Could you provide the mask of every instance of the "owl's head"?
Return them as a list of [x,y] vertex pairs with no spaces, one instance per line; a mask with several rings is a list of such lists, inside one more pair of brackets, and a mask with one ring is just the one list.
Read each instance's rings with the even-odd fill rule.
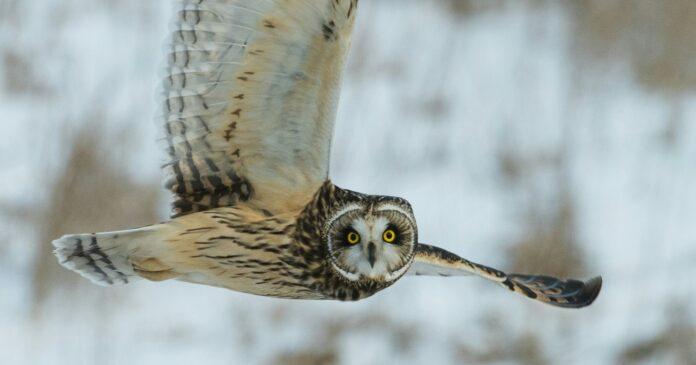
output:
[[335,272],[349,281],[374,280],[384,282],[391,282],[402,276],[408,269],[413,259],[417,240],[417,229],[415,219],[409,203],[404,199],[380,196],[364,196],[360,199],[346,204],[336,209],[326,222],[325,239],[328,249],[330,264]]

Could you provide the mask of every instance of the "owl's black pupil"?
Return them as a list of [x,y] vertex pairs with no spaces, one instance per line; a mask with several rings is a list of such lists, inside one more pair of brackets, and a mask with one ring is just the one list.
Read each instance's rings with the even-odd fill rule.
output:
[[359,240],[359,236],[355,231],[351,230],[350,230],[346,232],[345,236],[349,244],[354,244],[358,242]]

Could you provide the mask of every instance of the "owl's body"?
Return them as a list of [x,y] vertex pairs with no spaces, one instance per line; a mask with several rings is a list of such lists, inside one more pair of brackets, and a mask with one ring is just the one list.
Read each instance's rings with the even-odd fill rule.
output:
[[[332,205],[342,201],[335,186],[327,182],[317,193],[302,211],[279,216],[269,216],[267,212],[243,205],[232,208],[218,208],[177,218],[172,221],[176,229],[164,238],[166,248],[156,260],[166,270],[140,271],[141,275],[153,275],[153,280],[158,280],[158,275],[165,279],[175,277],[181,280],[221,287],[251,294],[296,299],[324,299],[357,300],[371,295],[387,285],[353,284],[337,275],[324,260],[326,253],[322,244],[322,227]],[[168,230],[173,225],[167,223]]]
[[531,275],[508,274],[466,260],[445,250],[419,243],[415,216],[409,202],[398,197],[366,195],[337,187],[329,180],[329,156],[342,73],[359,0],[181,0],[172,35],[163,95],[163,122],[169,160],[164,166],[165,184],[175,196],[171,221],[129,231],[65,236],[54,242],[60,263],[101,285],[127,283],[139,277],[155,281],[175,279],[279,298],[357,300],[368,297],[408,275],[479,275],[520,294],[560,307],[582,307],[590,304],[598,294],[602,283],[599,277],[586,282]]
[[300,211],[277,215],[244,203],[231,207],[216,208],[179,217],[165,223],[128,231],[68,236],[59,241],[69,250],[58,251],[69,267],[98,284],[107,285],[129,282],[140,277],[155,281],[173,279],[219,287],[257,295],[297,299],[321,299],[358,300],[372,295],[395,282],[405,271],[396,276],[354,280],[343,277],[326,259],[327,249],[322,243],[325,239],[325,227],[333,212],[349,204],[361,204],[355,210],[377,209],[384,204],[402,203],[402,199],[390,197],[372,197],[339,188],[327,181]]
[[260,211],[248,206],[241,206],[219,208],[180,217],[162,226],[163,231],[158,233],[158,239],[162,239],[161,247],[155,252],[145,249],[142,254],[143,262],[138,262],[139,253],[137,250],[130,256],[138,275],[157,281],[175,278],[185,281],[221,287],[237,291],[259,295],[291,298],[308,297],[320,298],[308,291],[307,282],[301,280],[300,273],[291,263],[293,240],[295,229],[294,215],[266,216]]

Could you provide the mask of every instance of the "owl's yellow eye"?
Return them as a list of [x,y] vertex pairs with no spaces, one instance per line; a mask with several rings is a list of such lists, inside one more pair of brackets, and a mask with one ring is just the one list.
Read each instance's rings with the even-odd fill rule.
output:
[[360,240],[360,235],[357,233],[353,231],[347,232],[346,239],[349,244],[357,244]]
[[383,236],[383,240],[388,243],[391,243],[395,242],[397,236],[395,231],[391,229],[388,229],[384,231]]

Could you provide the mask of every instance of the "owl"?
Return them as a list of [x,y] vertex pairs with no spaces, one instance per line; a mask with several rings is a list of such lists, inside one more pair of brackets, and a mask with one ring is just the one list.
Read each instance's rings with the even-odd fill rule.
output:
[[416,218],[409,202],[399,197],[367,195],[338,187],[329,180],[329,156],[342,74],[359,0],[180,0],[167,53],[167,71],[162,94],[163,125],[168,161],[163,167],[166,187],[173,193],[173,213],[170,221],[137,229],[104,233],[68,235],[53,242],[60,264],[101,285],[124,284],[142,278],[153,281],[177,280],[214,286],[257,295],[296,299],[329,299],[353,301],[371,296],[408,275],[480,276],[530,298],[560,307],[583,307],[592,303],[601,289],[601,277],[583,281],[538,275],[510,274],[463,259],[457,255],[419,241]]

